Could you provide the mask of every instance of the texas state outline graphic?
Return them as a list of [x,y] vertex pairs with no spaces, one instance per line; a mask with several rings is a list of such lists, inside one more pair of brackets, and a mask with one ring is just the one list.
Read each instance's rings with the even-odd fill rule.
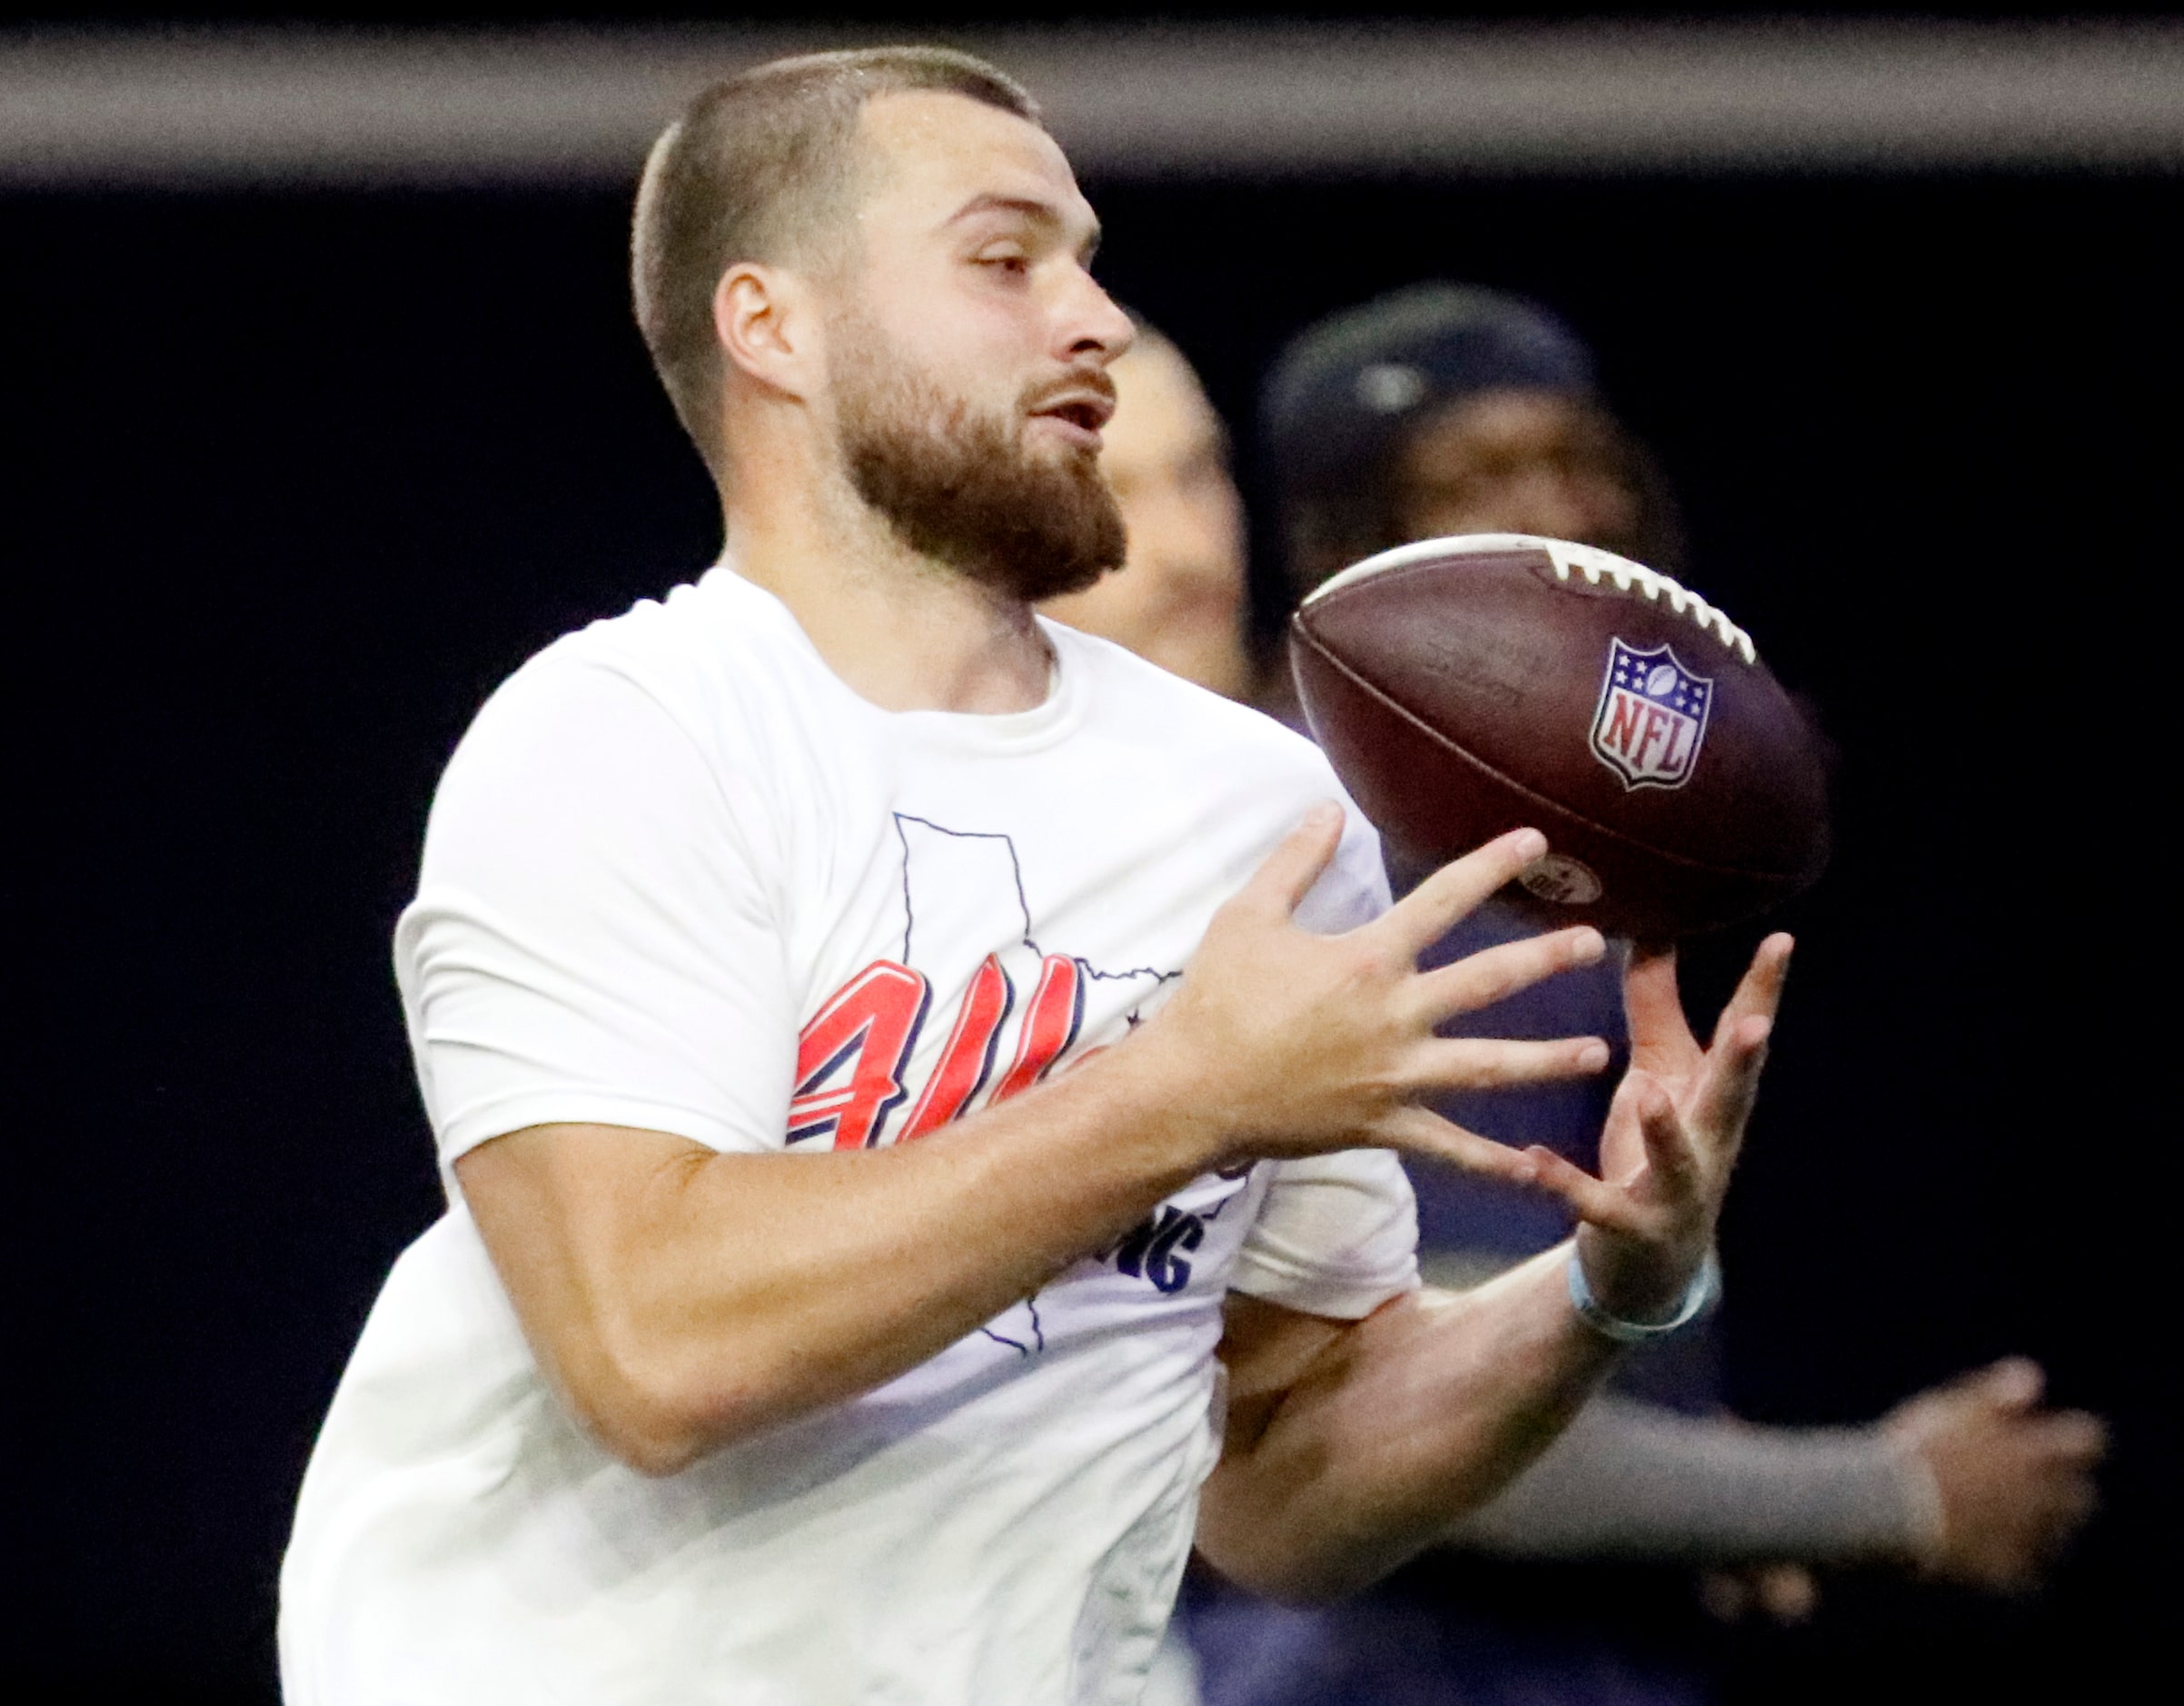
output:
[[[899,961],[875,961],[833,994],[805,1029],[787,1137],[790,1144],[828,1136],[839,1147],[868,1147],[916,1139],[981,1106],[1005,1099],[1112,1039],[1091,1034],[1112,1027],[1114,985],[1136,986],[1120,1008],[1125,1026],[1137,1024],[1142,1004],[1181,972],[1146,966],[1110,969],[1037,939],[1016,842],[1006,831],[958,829],[900,810],[892,820],[901,852],[902,934]],[[1046,1344],[1035,1294],[979,1331],[1027,1357]],[[1087,1031],[1087,997],[1104,985],[1106,996]],[[1026,1316],[1021,1338],[1002,1331],[1020,1308]]]

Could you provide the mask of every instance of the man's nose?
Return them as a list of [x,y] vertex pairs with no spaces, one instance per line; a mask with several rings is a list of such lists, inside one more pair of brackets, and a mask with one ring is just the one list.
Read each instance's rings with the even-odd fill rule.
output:
[[1067,286],[1061,312],[1066,350],[1071,360],[1091,355],[1110,362],[1126,352],[1136,340],[1136,326],[1086,268],[1077,265]]

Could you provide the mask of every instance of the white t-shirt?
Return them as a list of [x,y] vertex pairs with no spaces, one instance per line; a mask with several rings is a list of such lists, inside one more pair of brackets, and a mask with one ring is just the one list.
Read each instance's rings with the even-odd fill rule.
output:
[[[542,1122],[587,1122],[676,1133],[719,1151],[807,1153],[906,1139],[1015,1091],[1127,1033],[1173,987],[1211,916],[1311,802],[1341,790],[1309,742],[1099,641],[1048,624],[1057,665],[1048,700],[1022,714],[883,713],[834,678],[783,605],[724,568],[546,649],[495,694],[454,756],[434,804],[418,896],[397,929],[397,972],[442,1167],[486,1139]],[[1029,1706],[1135,1701],[1169,1609],[1216,1444],[1212,1416],[1221,1297],[1232,1286],[1317,1314],[1355,1318],[1415,1283],[1414,1204],[1392,1156],[1367,1151],[1197,1180],[1123,1240],[894,1383],[654,1480],[626,1469],[580,1430],[545,1385],[461,1197],[401,1258],[373,1309],[313,1455],[282,1577],[282,1665],[289,1705],[827,1706],[833,1701]],[[1374,835],[1354,813],[1339,855],[1299,915],[1314,928],[1347,928],[1387,904]]]

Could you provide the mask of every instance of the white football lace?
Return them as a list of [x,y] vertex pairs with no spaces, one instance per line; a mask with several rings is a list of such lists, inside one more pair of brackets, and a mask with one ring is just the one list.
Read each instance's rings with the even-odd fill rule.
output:
[[1669,577],[1606,550],[1540,536],[1512,534],[1483,534],[1423,541],[1383,552],[1345,570],[1315,590],[1305,602],[1311,603],[1341,587],[1379,573],[1445,556],[1522,549],[1542,549],[1551,557],[1558,580],[1567,581],[1574,571],[1589,585],[1597,586],[1606,578],[1620,593],[1636,595],[1656,604],[1665,598],[1671,611],[1712,635],[1748,663],[1756,662],[1756,650],[1749,635],[1717,608]]

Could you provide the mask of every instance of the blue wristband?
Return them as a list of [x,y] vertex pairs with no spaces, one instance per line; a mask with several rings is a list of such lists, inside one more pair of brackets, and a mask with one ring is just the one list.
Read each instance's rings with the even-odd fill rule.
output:
[[1618,1344],[1639,1344],[1656,1340],[1680,1330],[1693,1322],[1719,1298],[1722,1287],[1720,1268],[1715,1254],[1710,1250],[1698,1273],[1693,1276],[1674,1314],[1658,1323],[1633,1322],[1607,1311],[1592,1292],[1577,1249],[1573,1245],[1566,1267],[1569,1297],[1576,1314],[1588,1326]]

